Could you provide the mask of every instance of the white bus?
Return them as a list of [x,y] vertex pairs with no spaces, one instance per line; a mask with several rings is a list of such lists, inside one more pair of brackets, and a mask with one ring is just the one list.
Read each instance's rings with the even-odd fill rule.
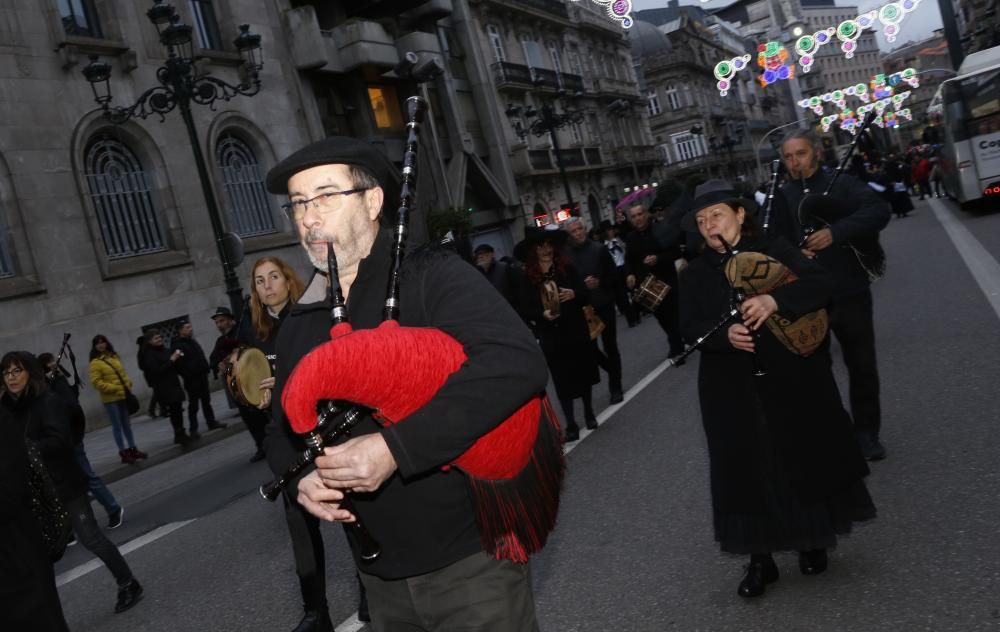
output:
[[991,206],[1000,208],[1000,46],[970,54],[962,64],[956,77],[943,81],[927,113],[942,116],[943,139],[941,167],[945,170],[945,187],[950,196],[963,204],[983,199]]

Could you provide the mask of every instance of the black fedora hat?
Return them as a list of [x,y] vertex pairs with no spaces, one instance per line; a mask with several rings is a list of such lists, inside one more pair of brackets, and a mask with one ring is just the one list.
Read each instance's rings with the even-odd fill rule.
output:
[[221,306],[216,309],[215,313],[211,316],[211,320],[220,317],[225,317],[231,319],[235,319],[235,318],[232,312],[228,307]]
[[727,182],[721,179],[712,179],[701,184],[694,190],[694,197],[689,206],[689,211],[683,216],[681,224],[683,229],[687,231],[698,232],[695,215],[701,209],[727,201],[737,201],[744,209],[748,216],[754,216],[758,209],[756,202],[743,196]]
[[530,226],[525,228],[525,238],[514,247],[514,257],[523,262],[525,261],[528,253],[528,248],[540,245],[546,241],[551,242],[554,248],[559,249],[564,246],[568,238],[568,233],[554,225],[550,224],[544,227],[538,227]]

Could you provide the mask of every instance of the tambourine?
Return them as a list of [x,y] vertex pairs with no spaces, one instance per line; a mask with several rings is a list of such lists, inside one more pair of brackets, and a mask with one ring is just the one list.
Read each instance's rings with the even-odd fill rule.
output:
[[230,393],[236,401],[245,406],[259,407],[264,400],[264,389],[259,388],[262,380],[272,377],[271,366],[264,353],[259,349],[243,345],[234,349],[227,359],[226,377],[225,382]]

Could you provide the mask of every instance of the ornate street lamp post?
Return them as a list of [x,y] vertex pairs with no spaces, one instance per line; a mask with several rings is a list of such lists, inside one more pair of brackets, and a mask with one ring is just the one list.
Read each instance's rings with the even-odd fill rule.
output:
[[[583,120],[583,112],[567,110],[557,112],[551,100],[539,95],[536,91],[535,96],[543,102],[540,109],[530,106],[526,108],[509,104],[505,111],[516,134],[522,139],[530,132],[539,137],[549,134],[555,154],[556,161],[567,201],[568,208],[575,212],[575,204],[573,200],[558,141],[557,130],[568,125],[578,123]],[[522,113],[530,121],[526,129],[521,123],[520,117]],[[560,89],[557,94],[557,98],[561,99],[566,96],[566,90]]]
[[242,249],[238,236],[224,232],[219,210],[191,111],[191,102],[214,109],[216,101],[227,101],[236,95],[253,96],[260,91],[259,71],[262,67],[260,36],[249,32],[249,25],[242,25],[234,44],[244,58],[241,83],[232,85],[212,76],[199,73],[193,53],[192,27],[182,23],[174,7],[156,0],[146,14],[159,33],[160,42],[167,50],[167,60],[156,72],[158,85],[146,91],[130,106],[111,106],[110,80],[111,66],[91,54],[90,63],[82,71],[94,91],[95,100],[102,109],[105,117],[114,124],[121,124],[135,117],[144,119],[155,113],[163,122],[167,113],[179,109],[187,131],[214,236],[223,268],[226,290],[233,312],[238,317],[242,307],[242,291],[234,269],[242,257]]

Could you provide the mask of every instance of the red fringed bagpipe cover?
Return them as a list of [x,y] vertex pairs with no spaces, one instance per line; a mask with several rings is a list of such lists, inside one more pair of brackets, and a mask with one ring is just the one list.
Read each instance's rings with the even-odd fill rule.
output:
[[[394,321],[387,321],[373,329],[354,331],[346,323],[331,328],[331,341],[313,350],[298,363],[283,391],[282,403],[285,414],[295,432],[307,432],[315,428],[317,402],[326,399],[347,401],[373,409],[377,418],[386,423],[400,423],[427,403],[468,358],[459,342],[438,329],[403,327]],[[522,563],[544,546],[548,534],[555,525],[565,461],[561,445],[559,422],[546,396],[532,398],[445,468],[456,467],[466,473],[476,501],[477,519],[484,549],[496,558]]]

